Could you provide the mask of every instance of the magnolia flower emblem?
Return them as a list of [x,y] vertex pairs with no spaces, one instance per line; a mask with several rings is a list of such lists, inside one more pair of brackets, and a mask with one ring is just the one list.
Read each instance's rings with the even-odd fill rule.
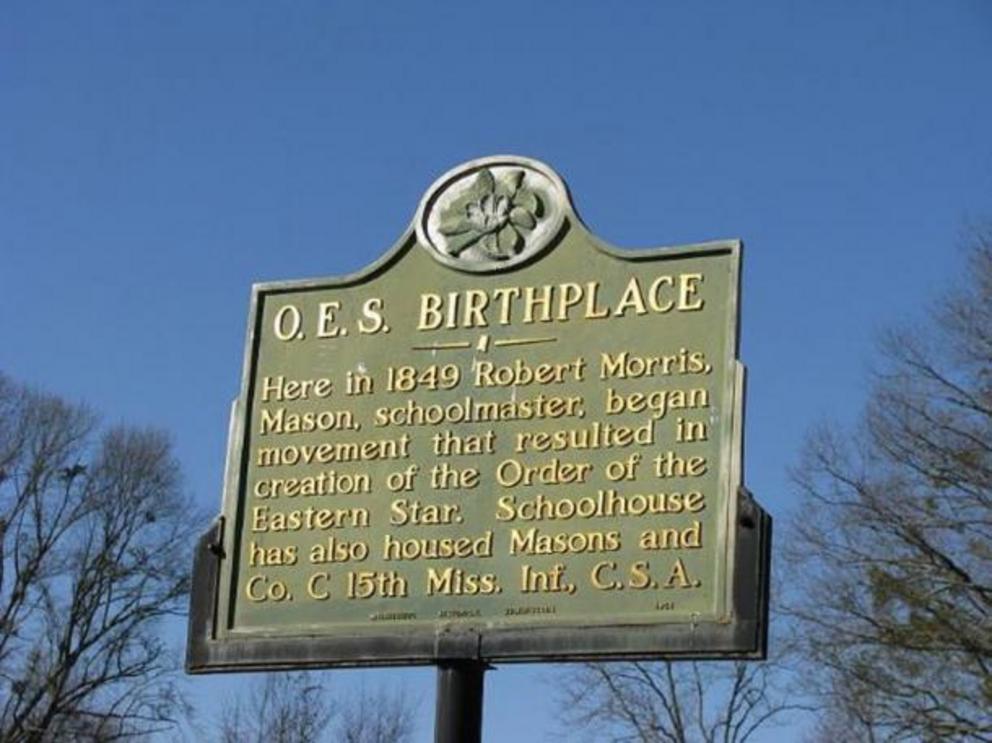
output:
[[441,213],[438,231],[446,237],[445,251],[454,258],[475,245],[489,259],[503,261],[511,259],[523,250],[527,234],[535,228],[543,213],[543,204],[537,193],[523,186],[525,175],[524,170],[513,170],[496,178],[489,168],[483,168],[465,191],[451,201]]

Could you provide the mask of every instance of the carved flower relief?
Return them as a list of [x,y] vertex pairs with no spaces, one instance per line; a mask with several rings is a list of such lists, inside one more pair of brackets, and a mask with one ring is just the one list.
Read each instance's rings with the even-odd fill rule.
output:
[[533,191],[523,186],[525,174],[523,170],[513,170],[497,179],[488,168],[483,168],[465,192],[456,197],[441,212],[438,230],[446,239],[445,252],[456,257],[476,244],[485,257],[494,260],[507,260],[521,252],[526,241],[526,236],[536,225],[543,213],[543,205],[539,196]]

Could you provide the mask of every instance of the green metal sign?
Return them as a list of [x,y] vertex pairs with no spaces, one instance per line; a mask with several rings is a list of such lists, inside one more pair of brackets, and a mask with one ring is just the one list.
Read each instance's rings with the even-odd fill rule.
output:
[[761,656],[764,651],[770,521],[741,486],[743,369],[736,356],[741,245],[736,240],[633,252],[611,248],[591,235],[578,220],[559,176],[538,161],[508,156],[472,161],[442,176],[426,193],[413,225],[388,254],[358,275],[257,285],[253,292],[242,391],[234,406],[222,518],[204,538],[197,558],[188,665],[194,671],[271,667],[433,662],[443,657],[506,660],[665,656]]

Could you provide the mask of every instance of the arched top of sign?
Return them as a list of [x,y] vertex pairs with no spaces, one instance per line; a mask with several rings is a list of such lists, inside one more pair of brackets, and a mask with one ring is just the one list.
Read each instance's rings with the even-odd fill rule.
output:
[[449,171],[431,185],[419,206],[415,222],[418,241],[439,262],[459,270],[478,273],[504,271],[529,260],[547,248],[561,231],[569,204],[567,190],[561,179],[550,167],[536,160],[514,156],[494,156],[467,162]]

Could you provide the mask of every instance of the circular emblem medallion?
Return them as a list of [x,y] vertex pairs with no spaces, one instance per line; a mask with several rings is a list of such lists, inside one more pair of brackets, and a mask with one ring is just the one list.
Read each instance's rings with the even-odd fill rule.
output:
[[512,156],[498,156],[472,161],[449,171],[434,183],[427,192],[417,212],[416,231],[420,243],[429,250],[434,258],[451,267],[470,272],[489,272],[505,270],[531,259],[551,243],[563,225],[567,195],[563,182],[549,167],[535,160]]

